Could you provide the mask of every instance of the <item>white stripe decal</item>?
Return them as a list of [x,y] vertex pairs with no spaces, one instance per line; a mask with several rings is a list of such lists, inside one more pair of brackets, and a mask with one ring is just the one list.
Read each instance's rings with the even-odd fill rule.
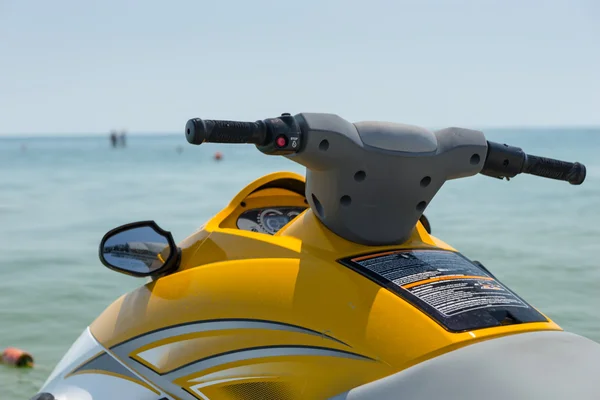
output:
[[127,349],[128,354],[136,349],[156,341],[171,337],[192,333],[236,329],[257,329],[276,330],[303,333],[317,336],[343,344],[349,347],[348,345],[326,334],[297,326],[274,322],[255,320],[223,320],[219,321],[209,321],[193,323],[171,327],[156,331],[134,338],[112,347],[111,350],[122,352],[122,349]]
[[[367,361],[376,361],[371,358],[347,351],[332,349],[325,346],[328,340],[345,345],[350,349],[349,345],[327,334],[289,324],[258,320],[234,319],[214,320],[178,325],[155,331],[132,338],[120,344],[114,346],[108,351],[121,363],[127,366],[145,378],[144,381],[150,381],[168,391],[181,398],[187,398],[193,393],[172,382],[190,375],[196,375],[209,368],[218,367],[232,362],[249,360],[261,358],[291,356],[310,356],[339,357]],[[299,345],[265,346],[235,350],[206,357],[178,367],[168,372],[160,374],[131,358],[141,347],[149,345],[157,341],[192,333],[208,332],[235,329],[257,329],[294,332],[316,336],[324,339],[324,346],[305,346]],[[136,354],[150,365],[160,364],[160,359],[169,353],[176,346],[180,346],[188,340],[170,343]],[[192,387],[199,388],[215,384],[216,380],[211,383],[205,382]],[[207,396],[198,391],[191,389],[204,400],[208,400]],[[252,376],[251,364],[249,372],[246,376]],[[232,377],[226,379],[238,379]]]

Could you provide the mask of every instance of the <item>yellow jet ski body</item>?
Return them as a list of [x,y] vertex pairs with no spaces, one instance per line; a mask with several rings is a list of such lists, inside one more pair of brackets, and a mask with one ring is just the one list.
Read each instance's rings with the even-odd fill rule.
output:
[[[168,399],[333,399],[337,400],[396,399],[557,399],[576,392],[574,399],[593,399],[599,384],[591,377],[600,365],[600,345],[564,330],[500,281],[488,269],[432,235],[421,211],[410,231],[400,235],[403,240],[387,244],[371,225],[362,232],[356,221],[327,223],[325,213],[332,207],[318,203],[304,176],[280,171],[255,180],[237,194],[224,209],[176,246],[166,241],[157,263],[171,266],[134,291],[116,300],[88,327],[40,390],[56,398],[70,400],[75,392],[87,398]],[[140,268],[127,272],[106,261],[107,242],[126,230],[152,227],[165,237],[171,235],[152,224],[140,224],[108,233],[101,245],[101,258],[108,267],[140,277]],[[135,248],[138,255],[150,251],[131,246],[121,252]]]

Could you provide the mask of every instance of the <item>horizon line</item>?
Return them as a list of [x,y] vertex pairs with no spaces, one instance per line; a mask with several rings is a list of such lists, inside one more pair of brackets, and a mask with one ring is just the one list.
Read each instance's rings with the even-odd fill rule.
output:
[[[31,132],[8,133],[0,132],[0,138],[23,139],[27,138],[52,137],[87,137],[110,136],[111,130],[103,132]],[[465,126],[460,127],[470,129],[475,129],[483,131],[488,130],[516,130],[520,129],[527,130],[533,130],[548,129],[552,130],[561,129],[580,129],[593,130],[600,129],[600,124],[596,125],[568,125],[503,125],[482,127],[473,126],[469,127]],[[127,135],[136,136],[167,136],[184,135],[183,130],[182,132],[166,131],[125,131]],[[436,130],[452,127],[457,127],[455,124],[450,126],[427,128],[425,129]]]

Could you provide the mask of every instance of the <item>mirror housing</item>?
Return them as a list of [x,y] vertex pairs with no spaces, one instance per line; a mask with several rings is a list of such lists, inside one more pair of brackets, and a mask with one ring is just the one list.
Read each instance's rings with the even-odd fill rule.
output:
[[99,258],[103,265],[112,270],[128,275],[139,277],[158,276],[175,269],[179,266],[181,252],[175,243],[171,233],[162,229],[153,221],[140,221],[119,226],[105,234],[100,243],[99,250]]

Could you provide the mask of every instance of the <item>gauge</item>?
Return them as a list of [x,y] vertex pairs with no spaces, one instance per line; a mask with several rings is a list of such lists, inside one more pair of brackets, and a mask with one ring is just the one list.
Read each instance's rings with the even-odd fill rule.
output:
[[264,231],[259,224],[255,221],[248,219],[244,218],[240,218],[237,222],[237,227],[242,230],[254,232],[259,232],[264,233]]
[[253,209],[245,211],[238,219],[237,223],[237,227],[242,230],[269,234],[274,235],[306,209],[306,207],[291,207],[275,207],[263,209]]
[[266,216],[264,220],[265,222],[265,227],[267,231],[273,232],[273,234],[277,232],[287,224],[291,220],[285,215],[273,215],[269,216]]
[[284,213],[276,209],[266,209],[259,214],[258,221],[261,226],[267,233],[274,234],[276,233],[291,220]]

